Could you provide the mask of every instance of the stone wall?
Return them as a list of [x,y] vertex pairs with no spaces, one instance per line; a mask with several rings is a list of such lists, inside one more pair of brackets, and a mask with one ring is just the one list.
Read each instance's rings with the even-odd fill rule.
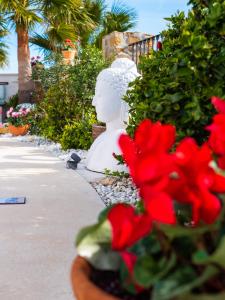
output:
[[115,31],[108,35],[103,38],[102,43],[103,54],[105,58],[111,58],[120,56],[129,57],[131,58],[131,53],[129,53],[128,46],[129,44],[134,43],[147,38],[151,37],[151,35],[145,33],[135,32],[117,32]]

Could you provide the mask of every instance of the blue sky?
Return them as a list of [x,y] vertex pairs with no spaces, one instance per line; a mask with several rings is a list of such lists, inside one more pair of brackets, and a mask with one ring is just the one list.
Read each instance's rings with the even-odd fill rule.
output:
[[[178,10],[183,10],[187,12],[188,9],[187,4],[188,0],[123,0],[124,3],[132,7],[136,8],[138,15],[138,23],[136,27],[131,31],[138,31],[152,34],[156,34],[166,28],[166,21],[163,19],[175,13]],[[8,44],[9,48],[9,66],[2,70],[1,68],[0,72],[3,73],[17,72],[17,48],[16,35],[12,33],[7,39]],[[34,56],[40,54],[32,45],[31,50],[31,56]],[[109,6],[110,7],[114,0],[106,0]]]

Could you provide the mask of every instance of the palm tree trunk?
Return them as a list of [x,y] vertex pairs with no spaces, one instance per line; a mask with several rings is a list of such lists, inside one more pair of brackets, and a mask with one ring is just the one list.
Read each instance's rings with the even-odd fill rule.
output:
[[18,73],[19,89],[18,93],[19,99],[19,103],[32,102],[33,83],[31,79],[32,69],[31,71],[30,56],[30,55],[28,29],[25,27],[18,26],[16,30],[17,31],[18,47]]

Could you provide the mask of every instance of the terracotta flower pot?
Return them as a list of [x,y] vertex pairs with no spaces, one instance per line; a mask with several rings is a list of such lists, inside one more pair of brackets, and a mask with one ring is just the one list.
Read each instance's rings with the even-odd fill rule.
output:
[[18,136],[22,135],[22,136],[26,134],[27,133],[30,126],[31,125],[26,124],[28,125],[20,126],[17,127],[13,125],[9,125],[8,127],[9,133],[10,133],[14,136]]
[[90,281],[91,267],[87,261],[83,258],[79,256],[74,260],[72,267],[71,274],[71,276],[72,286],[74,294],[76,298],[76,300],[120,300],[120,299],[110,295],[105,292],[98,287],[96,286]]
[[64,50],[63,49],[62,54],[65,60],[69,60],[72,61],[75,57],[77,55],[77,51],[76,49],[74,50]]
[[99,125],[95,124],[93,124],[92,127],[92,136],[94,140],[102,133],[106,130],[106,126]]
[[3,127],[1,128],[0,129],[0,134],[4,134],[9,133],[9,131],[8,127]]

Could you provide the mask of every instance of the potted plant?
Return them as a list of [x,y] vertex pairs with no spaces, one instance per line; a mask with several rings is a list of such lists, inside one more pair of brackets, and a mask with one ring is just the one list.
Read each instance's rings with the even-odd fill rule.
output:
[[94,140],[101,134],[106,131],[106,127],[105,123],[98,122],[100,123],[96,124],[92,124],[92,136]]
[[64,58],[66,61],[70,61],[70,62],[76,57],[78,53],[77,48],[77,43],[70,40],[71,39],[66,39],[64,43],[64,48],[63,46],[62,54]]
[[143,121],[139,126],[133,139],[127,135],[121,135],[119,142],[124,160],[129,168],[131,177],[139,190],[141,200],[135,207],[128,204],[120,203],[106,209],[100,214],[97,224],[82,229],[77,237],[76,243],[78,255],[73,264],[71,276],[73,289],[77,300],[151,299],[158,300],[220,300],[225,299],[225,196],[225,101],[214,96],[213,103],[219,112],[214,118],[212,124],[206,128],[210,133],[209,140],[199,147],[193,138],[185,138],[175,146],[175,128],[171,125],[163,125],[159,122],[153,123],[149,120]]
[[30,118],[30,114],[31,110],[30,107],[22,107],[24,106],[15,108],[11,107],[7,112],[7,115],[8,129],[11,134],[15,136],[21,135],[25,135],[27,133],[30,126],[31,119]]
[[4,123],[0,123],[0,134],[3,134],[8,133],[8,128],[7,124]]

